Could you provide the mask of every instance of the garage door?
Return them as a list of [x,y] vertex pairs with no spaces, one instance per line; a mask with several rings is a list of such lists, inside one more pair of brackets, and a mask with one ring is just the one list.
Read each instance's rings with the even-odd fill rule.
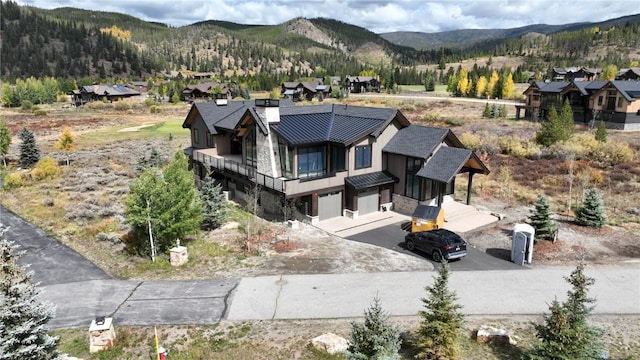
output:
[[320,195],[318,201],[318,215],[320,221],[336,217],[342,216],[342,192],[337,192],[328,194]]
[[379,197],[377,188],[361,192],[358,195],[358,215],[362,215],[372,213],[378,211],[378,203]]

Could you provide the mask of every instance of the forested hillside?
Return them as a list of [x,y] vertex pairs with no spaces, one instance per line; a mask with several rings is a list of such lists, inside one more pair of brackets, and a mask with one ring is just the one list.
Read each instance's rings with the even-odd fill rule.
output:
[[[439,64],[440,75],[452,74],[449,63],[501,55],[517,57],[521,66],[516,69],[506,69],[519,79],[527,72],[548,73],[552,66],[580,66],[603,67],[610,64],[621,68],[636,66],[640,55],[640,15],[616,19],[593,26],[570,24],[556,27],[569,31],[553,32],[545,25],[534,25],[524,28],[504,30],[499,37],[476,41],[462,46],[441,46],[427,50],[419,50],[395,44],[364,28],[325,18],[308,19],[296,18],[277,25],[247,25],[210,20],[176,28],[157,23],[143,21],[128,15],[68,8],[47,10],[18,5],[12,1],[2,1],[0,5],[0,21],[2,37],[0,75],[4,81],[13,82],[17,79],[52,77],[76,81],[79,85],[97,81],[145,80],[179,75],[183,77],[199,72],[212,74],[218,80],[234,82],[252,90],[271,90],[283,82],[312,77],[341,76],[362,74],[380,77],[383,87],[391,89],[393,84],[423,84],[426,77],[436,78],[436,74],[418,71],[420,65]],[[472,30],[460,30],[458,36],[477,39]],[[448,84],[447,76],[437,76],[439,83]],[[545,29],[546,34],[531,31]],[[492,69],[487,68],[485,73],[490,74]]]

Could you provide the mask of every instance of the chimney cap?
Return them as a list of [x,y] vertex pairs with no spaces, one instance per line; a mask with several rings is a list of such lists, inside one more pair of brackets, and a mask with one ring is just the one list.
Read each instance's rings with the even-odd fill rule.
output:
[[258,107],[279,107],[279,99],[272,99],[268,98],[270,99],[256,99],[255,101],[255,105]]

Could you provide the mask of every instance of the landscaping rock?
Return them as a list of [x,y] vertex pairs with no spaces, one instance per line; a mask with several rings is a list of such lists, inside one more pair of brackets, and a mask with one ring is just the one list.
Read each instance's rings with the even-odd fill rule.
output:
[[311,340],[311,344],[318,350],[325,351],[330,354],[335,354],[345,352],[348,348],[349,345],[347,340],[342,337],[332,333],[326,333]]
[[481,343],[502,344],[508,344],[515,345],[516,341],[512,338],[506,330],[497,328],[487,325],[483,325],[477,332],[477,342]]

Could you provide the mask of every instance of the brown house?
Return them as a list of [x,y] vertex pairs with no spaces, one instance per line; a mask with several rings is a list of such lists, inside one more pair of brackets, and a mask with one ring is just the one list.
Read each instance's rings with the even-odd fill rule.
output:
[[228,86],[224,83],[212,82],[206,82],[204,83],[188,85],[182,92],[185,101],[192,102],[198,100],[221,99],[232,99],[231,91]]
[[632,68],[622,69],[618,72],[616,76],[616,80],[640,80],[640,67],[635,67],[637,68]]
[[98,101],[102,101],[115,102],[127,98],[140,95],[140,91],[132,89],[120,84],[110,85],[112,84],[100,85],[95,84],[93,85],[83,86],[68,93],[72,96],[72,101],[76,107],[89,102]]
[[257,184],[262,188],[259,198],[260,205],[268,212],[282,213],[285,204],[295,207],[298,218],[313,222],[341,216],[355,217],[391,208],[410,215],[418,204],[439,204],[455,199],[455,183],[458,174],[468,173],[468,190],[474,174],[489,174],[488,170],[473,152],[465,148],[449,129],[412,125],[398,109],[364,107],[335,104],[296,106],[289,100],[264,99],[252,101],[219,101],[194,103],[183,124],[191,133],[191,146],[186,149],[197,183],[209,176],[214,178],[232,198],[246,198]]
[[324,85],[321,81],[315,80],[317,81],[303,82],[284,82],[281,87],[281,97],[284,98],[292,99],[293,101],[310,100],[321,97],[326,98],[331,96],[332,87],[329,85]]
[[380,92],[381,88],[381,83],[377,78],[366,76],[346,76],[346,88],[347,92],[353,93],[376,92]]

